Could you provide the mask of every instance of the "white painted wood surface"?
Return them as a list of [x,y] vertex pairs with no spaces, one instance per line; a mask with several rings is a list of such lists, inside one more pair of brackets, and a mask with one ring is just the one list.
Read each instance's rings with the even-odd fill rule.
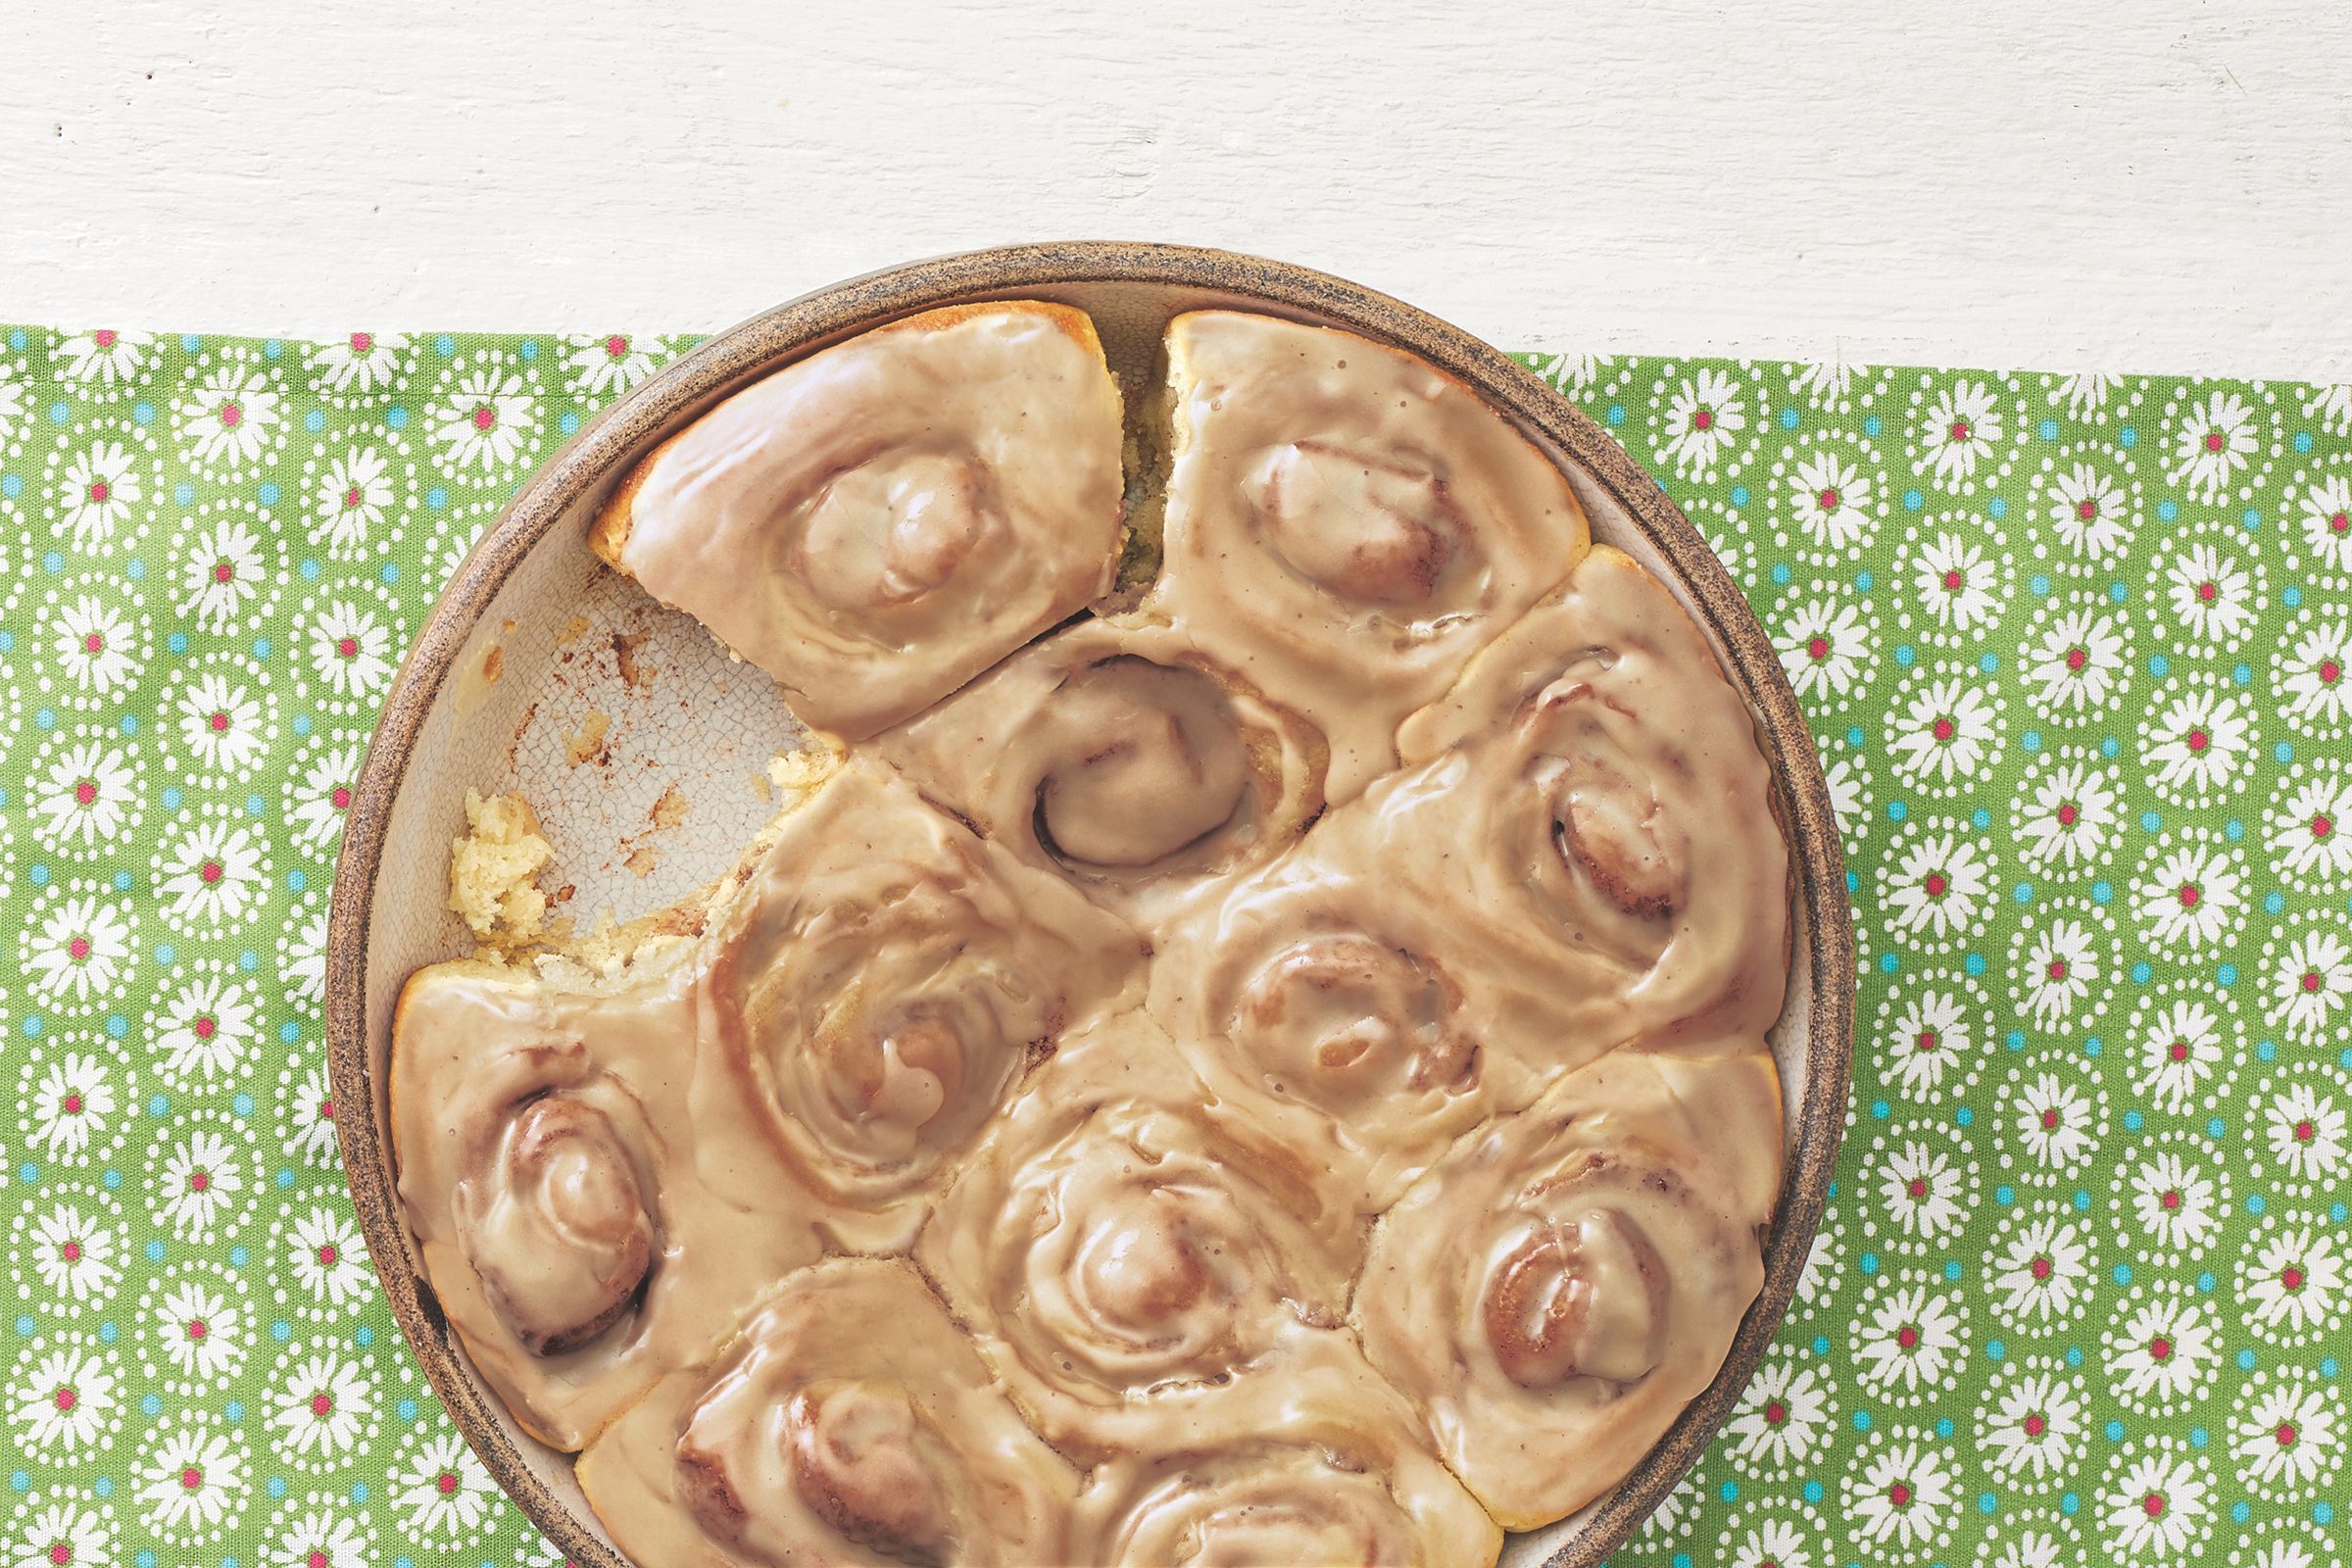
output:
[[1279,254],[1394,291],[1508,346],[2352,378],[2352,7],[2339,0],[1977,0],[1972,5],[1477,3],[999,0],[405,3],[232,4],[218,0],[17,0],[0,25],[0,318],[290,334],[394,327],[710,330],[819,283],[903,259],[1024,237],[1167,238]]

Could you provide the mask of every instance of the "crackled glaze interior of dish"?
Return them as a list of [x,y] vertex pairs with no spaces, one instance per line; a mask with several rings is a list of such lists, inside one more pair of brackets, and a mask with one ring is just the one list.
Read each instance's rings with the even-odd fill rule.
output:
[[[1469,395],[1382,444],[1435,443],[1459,468],[1446,484],[1263,427],[1313,414],[1312,338],[1214,313],[1179,321],[1169,398],[1165,537],[1035,588],[1031,623],[923,680],[882,682],[823,716],[858,740],[779,789],[767,761],[808,748],[790,692],[596,557],[602,553],[727,629],[649,543],[675,500],[651,479],[633,493],[641,555],[597,533],[614,487],[584,494],[506,581],[432,702],[389,819],[368,930],[367,1036],[376,1082],[391,1082],[395,1002],[416,969],[468,951],[444,884],[467,789],[522,794],[555,852],[537,880],[572,921],[647,916],[735,873],[731,903],[642,953],[624,985],[551,986],[525,966],[417,996],[403,1036],[480,1045],[527,1011],[511,1084],[470,1054],[445,1080],[510,1107],[497,1156],[623,1221],[563,1230],[594,1267],[513,1272],[546,1217],[499,1209],[485,1250],[419,1224],[410,1256],[460,1330],[440,1344],[498,1393],[478,1403],[557,1503],[590,1520],[566,1449],[625,1547],[752,1562],[787,1549],[746,1495],[920,1552],[952,1538],[1151,1555],[1202,1537],[1198,1482],[1259,1521],[1307,1494],[1334,1510],[1265,1540],[1382,1542],[1390,1525],[1457,1544],[1501,1522],[1506,1564],[1553,1556],[1714,1372],[1763,1276],[1759,1243],[1790,1138],[1777,1087],[1808,1082],[1809,942],[1786,942],[1787,858],[1748,716],[1665,564],[1610,490]],[[774,1048],[775,1020],[881,955],[903,954],[940,998],[886,1031],[873,1062]],[[1088,311],[1130,400],[1160,386],[1163,329],[1184,311],[1257,303],[1147,284],[1029,290]],[[600,1065],[697,1031],[697,1013],[737,1019],[730,1079],[599,1083]],[[1369,669],[1283,592],[1288,567],[1381,605],[1397,657]],[[959,1492],[933,1466],[843,1465],[961,1432],[1002,1470]],[[929,896],[991,936],[951,962],[888,932]],[[827,1462],[773,1473],[760,1401],[793,1410]],[[695,1129],[707,1155],[656,1172],[630,1153],[638,1122]],[[837,1325],[847,1312],[904,1342],[887,1399]],[[1175,753],[1102,766],[1099,732],[1149,713]],[[844,958],[793,913],[810,900],[868,904]],[[649,1261],[662,1250],[725,1264],[672,1292],[727,1317],[662,1304]],[[673,1213],[760,1217],[706,1236],[627,1220],[666,1181]],[[1384,525],[1338,553],[1312,527],[1335,507]],[[1215,799],[1198,823],[1163,785],[1178,775]],[[1420,1021],[1374,1042],[1347,1022],[1370,1012]],[[1021,1214],[1099,1214],[1095,1223],[1019,1232]],[[989,521],[949,515],[933,532],[967,542]],[[1404,403],[1446,393],[1401,368]],[[887,580],[926,569],[920,538]],[[646,1376],[614,1376],[624,1339]]]

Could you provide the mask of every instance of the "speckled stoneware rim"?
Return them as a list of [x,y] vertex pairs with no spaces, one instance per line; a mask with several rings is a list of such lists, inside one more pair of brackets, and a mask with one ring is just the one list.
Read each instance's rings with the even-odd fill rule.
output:
[[461,565],[407,655],[386,698],[347,821],[329,916],[325,1009],[330,1077],[337,1103],[370,1112],[338,1116],[340,1150],[369,1250],[397,1320],[432,1385],[494,1479],[581,1568],[629,1568],[537,1476],[501,1428],[490,1396],[446,1348],[437,1308],[412,1267],[388,1152],[379,1141],[366,1029],[367,946],[375,878],[395,801],[432,701],[498,591],[576,501],[615,474],[672,423],[747,380],[827,342],[920,309],[1075,283],[1130,282],[1226,293],[1326,318],[1422,356],[1554,443],[1609,491],[1676,573],[1731,662],[1733,677],[1758,717],[1794,858],[1797,897],[1809,912],[1811,998],[1806,1080],[1790,1100],[1796,1135],[1777,1217],[1765,1247],[1766,1282],[1717,1377],[1545,1568],[1598,1568],[1686,1473],[1733,1408],[1784,1315],[1818,1226],[1843,1124],[1850,1076],[1855,962],[1839,841],[1826,782],[1807,727],[1767,637],[1730,576],[1682,513],[1612,438],[1525,368],[1490,346],[1411,306],[1329,275],[1274,260],[1190,247],[1133,242],[1069,242],[1010,246],[918,262],[840,283],[771,310],[710,339],[592,420],[531,478]]

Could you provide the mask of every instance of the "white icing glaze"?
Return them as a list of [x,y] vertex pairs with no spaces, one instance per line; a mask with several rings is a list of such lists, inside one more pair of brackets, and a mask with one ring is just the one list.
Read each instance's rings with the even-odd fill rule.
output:
[[799,1568],[803,1565],[1029,1565],[1069,1561],[1068,1525],[1079,1475],[1035,1437],[990,1384],[985,1366],[914,1272],[903,1263],[841,1258],[785,1278],[735,1338],[705,1362],[671,1374],[595,1444],[578,1463],[579,1482],[620,1547],[638,1562],[666,1568]]
[[657,597],[697,616],[734,651],[779,680],[804,721],[855,740],[919,710],[1105,591],[1117,564],[1122,493],[1120,400],[1088,318],[1066,307],[1020,302],[929,312],[815,353],[731,396],[656,452],[621,498],[628,523],[617,562]]
[[1693,1058],[1621,1051],[1562,1080],[1534,1106],[1467,1141],[1422,1178],[1376,1225],[1351,1313],[1373,1365],[1422,1410],[1440,1453],[1500,1523],[1530,1529],[1570,1513],[1614,1484],[1715,1374],[1763,1280],[1760,1236],[1779,1187],[1780,1100],[1771,1056],[1754,1052]]
[[1329,799],[1345,803],[1396,764],[1395,726],[1410,711],[1441,696],[1464,661],[1578,563],[1590,542],[1585,515],[1558,467],[1469,389],[1421,360],[1347,332],[1249,314],[1213,310],[1177,317],[1166,335],[1174,423],[1164,529],[1164,572],[1147,603],[1324,732],[1330,742]]
[[949,701],[880,738],[876,747],[933,800],[1028,863],[1065,877],[1106,906],[1128,914],[1146,929],[1203,881],[1264,862],[1297,838],[1320,808],[1325,751],[1320,734],[1221,667],[1179,632],[1145,619],[1089,619],[1040,641]]

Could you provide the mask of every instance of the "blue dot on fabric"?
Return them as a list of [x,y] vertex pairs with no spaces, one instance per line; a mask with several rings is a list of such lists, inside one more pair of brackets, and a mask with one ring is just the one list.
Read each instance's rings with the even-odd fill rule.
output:
[[1997,1187],[1994,1192],[1995,1201],[2004,1205],[2013,1204],[2016,1198],[2015,1188],[2009,1185],[2004,1184]]
[[1850,894],[1858,892],[1860,884],[1859,874],[1850,868],[1845,871],[1845,879],[1847,890]]
[[1750,493],[1747,487],[1743,485],[1735,485],[1731,491],[1729,499],[1734,506],[1746,506],[1750,499]]
[[1906,818],[1908,813],[1907,803],[1898,800],[1889,802],[1886,808],[1886,814],[1891,821],[1900,822]]
[[434,352],[443,357],[449,357],[455,354],[456,345],[454,337],[448,334],[440,334],[435,337],[433,344]]
[[36,727],[44,731],[54,728],[58,717],[52,709],[43,708],[36,711],[35,716]]
[[2311,1513],[2314,1522],[2323,1526],[2332,1525],[2334,1518],[2333,1504],[2324,1499],[2313,1502]]
[[2209,1434],[2205,1428],[2198,1426],[2190,1429],[2187,1435],[2187,1441],[2192,1447],[2201,1448],[2206,1446],[2210,1440]]
[[176,656],[186,654],[189,647],[189,640],[185,632],[173,632],[167,639],[168,651]]
[[1891,1113],[1891,1107],[1888,1102],[1881,1100],[1872,1102],[1871,1113],[1875,1119],[1886,1119]]
[[1989,1516],[1998,1510],[1998,1498],[1996,1494],[1988,1492],[1981,1494],[1977,1504],[1981,1514]]
[[274,1185],[281,1190],[292,1188],[295,1182],[295,1173],[290,1169],[280,1169],[273,1178]]
[[144,1254],[150,1263],[161,1263],[166,1255],[166,1245],[160,1240],[150,1240],[145,1244]]
[[424,500],[428,508],[437,511],[445,509],[449,503],[448,491],[440,486],[435,486],[427,490]]
[[22,478],[14,474],[0,475],[0,494],[12,499],[21,497],[24,487]]
[[2277,915],[2283,911],[2285,900],[2282,894],[2275,890],[2265,895],[2262,907],[2267,914]]
[[2224,823],[2224,837],[2230,842],[2238,842],[2244,837],[2244,825],[2240,819],[2230,818]]
[[2122,1118],[2126,1130],[2135,1132],[2141,1129],[2144,1122],[2144,1116],[2140,1111],[2133,1109],[2125,1112]]
[[1986,971],[1987,961],[1982,955],[1972,954],[1967,956],[1964,961],[1964,968],[1971,977],[1981,977]]
[[354,1483],[350,1490],[350,1497],[355,1504],[365,1505],[368,1501],[370,1494],[368,1487],[364,1483]]
[[2034,889],[2030,883],[2021,882],[2015,888],[2012,895],[2015,903],[2021,906],[2026,906],[2032,904],[2034,897]]
[[154,953],[156,961],[159,965],[168,966],[175,963],[176,954],[174,946],[168,942],[157,943]]
[[2238,970],[2234,964],[2224,962],[2217,967],[2217,982],[2225,988],[2234,986],[2238,977]]
[[1626,412],[1621,404],[1612,403],[1606,410],[1604,416],[1606,422],[1613,426],[1622,425],[1626,417]]
[[293,1044],[301,1040],[301,1027],[298,1022],[290,1020],[280,1025],[279,1036],[281,1043]]
[[255,1102],[250,1094],[240,1093],[233,1097],[231,1103],[232,1113],[239,1117],[251,1116],[255,1108]]
[[257,498],[260,504],[266,507],[275,506],[281,497],[278,485],[271,481],[265,481],[257,488]]
[[2125,1435],[2125,1428],[2123,1422],[2111,1420],[2104,1424],[2103,1432],[2108,1442],[2115,1443],[2122,1442]]
[[305,872],[299,869],[288,871],[285,880],[285,884],[289,890],[297,892],[304,891],[307,885],[307,877]]
[[2036,427],[2036,433],[2039,439],[2052,442],[2058,438],[2059,428],[2056,419],[2045,417],[2039,421]]
[[1802,1485],[1801,1494],[1808,1503],[1819,1503],[1826,1494],[1820,1481],[1809,1480]]
[[576,412],[566,411],[559,416],[557,422],[559,431],[567,436],[576,433],[581,423]]
[[43,1031],[43,1021],[38,1014],[28,1016],[22,1021],[21,1029],[25,1038],[39,1038]]
[[2071,1204],[2077,1211],[2085,1212],[2090,1208],[2092,1201],[2091,1197],[2087,1192],[2079,1190],[2072,1196]]
[[241,971],[251,973],[259,968],[259,955],[252,950],[244,950],[238,956],[238,966]]
[[267,810],[267,804],[263,798],[257,794],[248,796],[244,804],[247,814],[251,816],[260,816]]
[[173,494],[175,504],[183,507],[193,505],[195,498],[195,486],[191,483],[182,481],[175,486]]
[[2169,499],[2160,502],[2156,509],[2158,519],[2169,522],[2178,519],[2180,513],[2179,504]]
[[2069,1347],[2065,1352],[2064,1357],[2067,1365],[2071,1368],[2079,1368],[2082,1363],[2084,1357],[2080,1348]]
[[1962,1265],[1956,1260],[1947,1260],[1943,1267],[1944,1278],[1949,1282],[1957,1282],[1962,1278],[1964,1271]]
[[1780,410],[1779,419],[1782,429],[1792,430],[1797,428],[1800,422],[1800,415],[1794,407]]
[[171,1102],[165,1095],[158,1093],[151,1096],[147,1102],[148,1114],[154,1118],[160,1119],[170,1114]]
[[2005,1359],[2006,1353],[2005,1342],[1995,1339],[1987,1342],[1984,1348],[1988,1358],[1996,1361]]
[[1975,1118],[1975,1113],[1972,1107],[1964,1105],[1959,1107],[1954,1111],[1953,1119],[1956,1124],[1965,1127],[1972,1125]]
[[2232,1503],[2229,1514],[2233,1523],[2244,1524],[2250,1519],[2251,1513],[2250,1503],[2242,1499]]
[[2210,1294],[2219,1286],[2216,1276],[2208,1270],[2199,1274],[2194,1282],[2197,1290],[2204,1294]]
[[1997,520],[2005,518],[2009,510],[2007,501],[2003,498],[1997,496],[1988,501],[1986,509],[1988,515]]
[[388,427],[394,430],[404,430],[410,421],[409,412],[403,407],[393,406],[386,409],[384,417]]
[[70,421],[72,410],[68,403],[61,401],[52,404],[48,411],[48,416],[53,424],[64,424]]
[[2287,609],[2300,608],[2303,601],[2303,594],[2300,586],[2290,585],[2281,591],[2281,602]]
[[314,559],[305,559],[298,565],[299,574],[307,581],[317,581],[320,574],[320,564]]
[[1909,668],[1917,657],[1914,648],[1906,643],[1895,647],[1892,655],[1893,661],[1898,667]]
[[2263,1195],[2255,1194],[2247,1196],[2244,1204],[2245,1211],[2249,1214],[2259,1216],[2267,1209],[2267,1201]]
[[2291,762],[2294,758],[2294,752],[2290,743],[2280,742],[2274,746],[2274,756],[2276,760],[2282,764]]
[[184,793],[177,785],[166,786],[161,795],[162,804],[167,810],[179,810],[184,799]]
[[317,433],[324,429],[325,417],[322,411],[315,409],[307,413],[304,419],[304,428],[311,433]]
[[2152,977],[2152,967],[2145,961],[2133,963],[2131,973],[2132,978],[2135,984],[2147,984]]
[[1903,505],[1907,510],[1915,512],[1923,509],[1925,500],[1924,495],[1917,489],[1906,490],[1902,498]]
[[182,334],[180,338],[180,346],[184,353],[193,354],[199,352],[202,347],[202,340],[200,336],[195,334]]
[[2242,662],[2232,667],[2231,676],[2234,683],[2242,687],[2251,684],[2253,673],[2251,665]]
[[2299,454],[2307,454],[2313,449],[2314,441],[2310,431],[2298,431],[2293,438],[2293,448]]
[[2240,521],[2242,527],[2249,531],[2259,530],[2262,520],[2260,513],[2256,509],[2248,508],[2241,514]]
[[1786,586],[1790,579],[1790,567],[1786,562],[1774,564],[1770,571],[1771,580],[1777,585]]
[[118,730],[125,736],[135,736],[139,730],[139,720],[135,714],[125,713],[118,720]]
[[1936,1423],[1935,1430],[1939,1439],[1948,1440],[1952,1437],[1955,1429],[1952,1421],[1948,1417],[1940,1419]]
[[2162,824],[2160,816],[2153,810],[2144,810],[2139,817],[2139,824],[2143,831],[2151,833],[2159,831]]
[[2320,1364],[2320,1371],[2324,1377],[2332,1379],[2338,1376],[2340,1368],[2338,1360],[2335,1356],[2330,1355],[2323,1358]]
[[52,573],[62,571],[65,564],[64,556],[58,551],[48,551],[42,558],[44,569]]
[[28,341],[27,333],[22,328],[17,328],[9,332],[7,341],[12,349],[22,351],[26,348]]
[[280,1344],[286,1343],[291,1337],[292,1329],[290,1324],[284,1320],[272,1320],[269,1331],[273,1341]]
[[1884,426],[1882,418],[1875,414],[1867,416],[1863,422],[1863,432],[1868,437],[1875,438],[1883,433]]
[[140,1406],[143,1413],[151,1417],[160,1414],[162,1406],[161,1396],[151,1393],[142,1396]]
[[1867,570],[1857,571],[1853,580],[1856,589],[1867,594],[1873,589],[1875,582],[1873,574]]
[[230,1248],[227,1256],[232,1267],[243,1268],[250,1260],[250,1253],[247,1248],[241,1244]]
[[386,585],[394,584],[399,580],[400,574],[398,565],[391,562],[386,562],[381,565],[378,575],[380,581]]
[[152,423],[156,412],[152,403],[142,400],[133,405],[131,416],[135,423],[144,426]]
[[2122,1286],[2129,1284],[2132,1277],[2132,1271],[2128,1264],[2118,1263],[2111,1272],[2111,1277],[2116,1285]]
[[1971,813],[1971,823],[1979,831],[1988,830],[1991,824],[1991,815],[1987,809],[1980,808]]
[[2108,596],[2111,602],[2121,604],[2129,598],[2129,589],[2125,584],[2119,582],[2109,585]]
[[2112,884],[2102,879],[2093,883],[2090,894],[2092,901],[2098,905],[2105,905],[2113,898]]
[[251,645],[252,657],[259,661],[268,661],[273,652],[273,645],[268,637],[256,637]]
[[2147,662],[2147,666],[2151,675],[2161,677],[2169,673],[2169,661],[2162,653],[2151,655]]
[[1728,1503],[1737,1500],[1740,1494],[1740,1490],[1736,1482],[1726,1481],[1719,1487],[1718,1494],[1721,1500]]
[[1852,1427],[1858,1432],[1866,1432],[1870,1429],[1872,1422],[1872,1414],[1867,1410],[1856,1410],[1852,1417]]
[[1890,952],[1882,955],[1879,961],[1879,965],[1883,973],[1891,975],[1899,970],[1900,960],[1896,954]]
[[1827,1355],[1831,1348],[1831,1341],[1825,1336],[1816,1336],[1812,1344],[1813,1353],[1818,1356]]
[[416,1418],[418,1407],[415,1399],[404,1397],[396,1403],[396,1416],[403,1421],[411,1421]]
[[2135,446],[2138,437],[2136,429],[2131,426],[2122,426],[2117,433],[2118,444],[2128,448]]
[[156,1568],[157,1558],[153,1550],[141,1548],[134,1556],[134,1562],[135,1568]]
[[1848,747],[1853,748],[1859,748],[1865,743],[1866,737],[1865,731],[1858,726],[1849,726],[1845,736]]

